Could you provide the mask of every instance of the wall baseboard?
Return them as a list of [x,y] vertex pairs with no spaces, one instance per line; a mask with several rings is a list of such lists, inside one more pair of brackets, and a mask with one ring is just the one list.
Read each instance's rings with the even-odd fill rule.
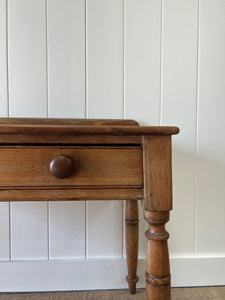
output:
[[[0,262],[0,292],[16,292],[51,291],[76,290],[122,289],[127,288],[127,284],[125,280],[126,272],[126,261],[121,259],[110,259],[104,260],[76,260],[34,261],[22,261]],[[204,257],[192,257],[188,258],[171,258],[172,287],[225,285],[225,257],[214,257],[210,258]],[[139,279],[138,287],[141,288],[145,287],[144,270],[145,272],[145,260],[140,258],[138,271]]]

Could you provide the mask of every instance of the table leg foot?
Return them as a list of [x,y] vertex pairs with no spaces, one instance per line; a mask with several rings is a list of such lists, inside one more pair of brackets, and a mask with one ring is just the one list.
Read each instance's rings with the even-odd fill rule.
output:
[[131,294],[135,294],[136,292],[136,284],[138,280],[137,274],[138,254],[138,233],[139,229],[138,210],[138,204],[137,200],[126,200],[126,217],[125,221],[126,227],[126,250],[127,262],[128,276],[126,277],[127,283],[128,281],[129,290]]
[[147,265],[146,270],[146,300],[171,300],[170,275],[169,257],[167,241],[169,237],[168,233],[165,229],[165,225],[169,218],[169,212],[156,212],[144,210],[144,216],[149,225],[149,229],[146,231],[145,235],[147,239],[147,250],[146,261]]

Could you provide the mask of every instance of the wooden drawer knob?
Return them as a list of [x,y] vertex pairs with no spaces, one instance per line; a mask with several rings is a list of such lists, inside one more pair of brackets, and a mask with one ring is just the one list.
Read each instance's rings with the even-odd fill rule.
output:
[[51,161],[49,169],[50,169],[50,171],[55,177],[60,178],[65,178],[71,176],[74,172],[76,168],[73,158],[67,155],[61,155]]

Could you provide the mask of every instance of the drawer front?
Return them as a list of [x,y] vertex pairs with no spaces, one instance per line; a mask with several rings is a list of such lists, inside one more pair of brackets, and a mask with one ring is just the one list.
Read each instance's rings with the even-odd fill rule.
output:
[[[9,187],[15,188],[20,187],[65,187],[100,186],[128,186],[143,187],[142,154],[142,149],[139,147],[72,147],[50,146],[27,146],[9,147],[5,146],[0,148],[0,188]],[[50,171],[50,164],[56,161],[56,168],[58,160],[63,157],[72,161],[72,167],[74,170],[69,170],[65,176],[67,178],[57,178],[53,167]],[[71,168],[70,163],[66,161],[63,168]],[[59,162],[58,167],[62,167]]]

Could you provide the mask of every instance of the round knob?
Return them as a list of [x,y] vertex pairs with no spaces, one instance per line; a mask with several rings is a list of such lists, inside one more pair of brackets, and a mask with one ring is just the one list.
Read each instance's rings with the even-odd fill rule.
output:
[[68,177],[74,173],[76,167],[74,161],[70,156],[66,155],[61,155],[51,161],[49,169],[50,169],[50,171],[55,177],[60,178],[64,178]]

